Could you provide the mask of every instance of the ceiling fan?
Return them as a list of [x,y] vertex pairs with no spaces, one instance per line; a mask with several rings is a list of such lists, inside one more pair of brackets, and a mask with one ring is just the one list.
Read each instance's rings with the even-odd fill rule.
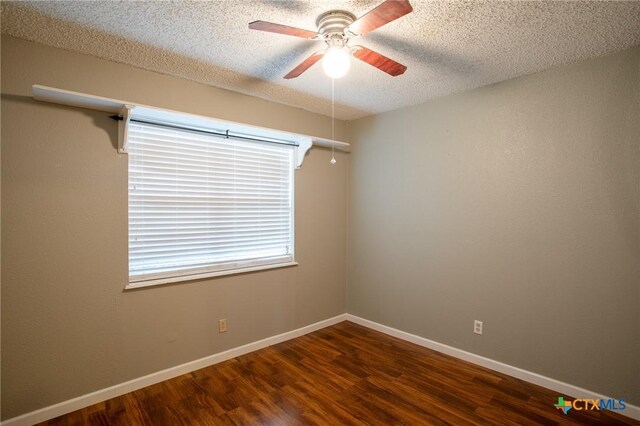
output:
[[313,54],[283,77],[290,80],[299,76],[317,62],[324,57],[323,64],[324,71],[332,78],[339,78],[346,74],[350,65],[349,54],[393,76],[401,75],[406,71],[407,67],[381,54],[359,45],[349,46],[348,42],[352,39],[366,34],[413,11],[408,0],[387,0],[382,3],[364,15],[357,19],[349,12],[341,10],[331,10],[320,15],[316,22],[318,28],[317,32],[259,20],[248,24],[251,29],[282,34],[314,40],[323,41],[327,44],[327,48]]

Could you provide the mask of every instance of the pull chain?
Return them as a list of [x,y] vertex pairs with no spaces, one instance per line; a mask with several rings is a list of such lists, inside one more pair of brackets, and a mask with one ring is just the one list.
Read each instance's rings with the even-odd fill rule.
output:
[[331,78],[331,90],[332,112],[332,122],[331,120],[332,128],[332,157],[330,161],[331,166],[336,164],[335,153],[335,88],[334,90],[335,83],[335,79]]

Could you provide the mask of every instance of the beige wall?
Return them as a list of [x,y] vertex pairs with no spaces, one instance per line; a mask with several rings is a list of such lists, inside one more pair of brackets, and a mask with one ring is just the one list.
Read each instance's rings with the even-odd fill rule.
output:
[[[171,77],[3,36],[2,47],[2,418],[5,419],[208,355],[322,320],[345,312],[347,172],[349,155],[338,154],[336,167],[329,166],[330,152],[312,148],[301,170],[296,171],[296,247],[298,267],[122,292],[127,280],[127,157],[115,153],[116,123],[103,113],[32,101],[30,85],[40,84],[300,133],[330,137],[331,119],[297,109]],[[229,331],[221,336],[217,332],[218,318],[228,318]],[[337,121],[337,138],[345,140],[345,124]]]
[[[640,47],[621,53],[509,81],[416,106],[359,120],[350,124],[352,148],[350,186],[350,267],[347,302],[349,313],[598,392],[640,405]],[[484,320],[484,335],[472,334],[473,319]]]

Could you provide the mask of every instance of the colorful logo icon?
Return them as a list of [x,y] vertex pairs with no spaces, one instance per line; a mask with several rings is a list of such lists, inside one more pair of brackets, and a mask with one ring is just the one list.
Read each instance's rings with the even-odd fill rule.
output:
[[587,398],[576,399],[572,401],[565,401],[564,397],[558,397],[558,403],[553,405],[557,409],[562,411],[566,415],[572,408],[577,411],[590,410],[619,410],[621,411],[626,409],[626,403],[621,399],[616,400],[611,398],[605,399],[585,399]]
[[558,397],[558,403],[553,405],[557,408],[557,409],[562,411],[566,415],[568,411],[572,408],[572,403],[569,401],[565,401],[563,397]]

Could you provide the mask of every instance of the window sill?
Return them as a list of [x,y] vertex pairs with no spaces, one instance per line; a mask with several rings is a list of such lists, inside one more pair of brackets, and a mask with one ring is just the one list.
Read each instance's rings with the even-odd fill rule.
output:
[[240,274],[265,270],[291,267],[299,264],[294,261],[290,262],[265,265],[234,269],[202,273],[155,279],[130,283],[123,289],[128,290],[138,289],[152,286],[189,281],[215,277]]

